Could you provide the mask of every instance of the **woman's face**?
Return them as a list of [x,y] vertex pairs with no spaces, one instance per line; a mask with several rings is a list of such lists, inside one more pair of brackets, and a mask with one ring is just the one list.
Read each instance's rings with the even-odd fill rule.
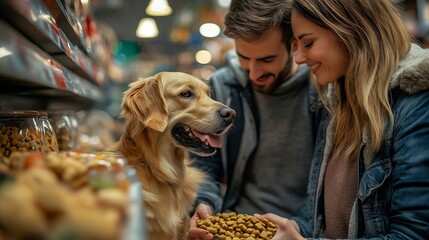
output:
[[301,64],[306,63],[315,75],[318,83],[322,85],[326,85],[337,80],[341,77],[345,75],[349,64],[349,56],[347,51],[342,47],[334,36],[330,31],[315,24],[295,11],[292,11],[291,22],[295,39],[293,45],[296,63]]

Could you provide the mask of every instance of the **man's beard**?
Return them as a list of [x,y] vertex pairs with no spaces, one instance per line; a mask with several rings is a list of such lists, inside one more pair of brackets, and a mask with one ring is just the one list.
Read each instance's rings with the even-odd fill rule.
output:
[[266,93],[271,93],[275,91],[279,86],[289,79],[291,74],[293,63],[293,59],[290,57],[286,63],[285,66],[281,72],[279,72],[277,76],[273,73],[268,73],[261,76],[263,78],[272,76],[274,77],[274,81],[270,84],[262,86],[253,84],[253,82],[251,81],[253,89],[259,92]]

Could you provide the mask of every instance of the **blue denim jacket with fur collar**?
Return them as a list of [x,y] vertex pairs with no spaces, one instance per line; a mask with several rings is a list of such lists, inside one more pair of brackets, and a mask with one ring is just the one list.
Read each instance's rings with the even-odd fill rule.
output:
[[[429,49],[423,49],[414,44],[409,53],[400,63],[392,78],[390,93],[392,97],[391,104],[394,116],[394,126],[390,129],[390,122],[386,127],[384,143],[379,152],[374,153],[368,150],[369,142],[364,131],[360,159],[358,191],[349,224],[349,239],[363,238],[380,239],[429,239]],[[304,207],[294,220],[298,223],[302,235],[309,238],[323,238],[325,225],[324,220],[323,183],[327,160],[327,156],[331,149],[332,124],[327,114],[320,125],[309,181],[308,197]]]

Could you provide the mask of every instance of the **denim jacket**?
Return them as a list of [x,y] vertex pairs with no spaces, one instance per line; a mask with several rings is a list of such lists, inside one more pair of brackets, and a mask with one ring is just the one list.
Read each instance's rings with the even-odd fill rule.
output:
[[[423,49],[414,44],[407,56],[401,60],[391,81],[390,87],[391,105],[394,117],[393,129],[390,122],[386,126],[383,144],[380,150],[376,153],[369,151],[370,140],[364,130],[359,161],[359,179],[357,197],[355,201],[349,223],[349,239],[361,238],[366,239],[429,239],[429,73],[429,49]],[[302,235],[311,238],[323,237],[325,228],[324,219],[323,184],[328,155],[331,150],[331,142],[333,125],[327,114],[320,125],[309,179],[308,196],[305,205],[294,220],[298,223]]]

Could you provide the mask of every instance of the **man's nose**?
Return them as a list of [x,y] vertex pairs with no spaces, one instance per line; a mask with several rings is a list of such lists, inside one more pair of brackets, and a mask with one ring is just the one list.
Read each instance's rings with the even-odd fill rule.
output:
[[251,61],[249,67],[249,78],[252,80],[257,80],[263,73],[262,69],[256,61]]

